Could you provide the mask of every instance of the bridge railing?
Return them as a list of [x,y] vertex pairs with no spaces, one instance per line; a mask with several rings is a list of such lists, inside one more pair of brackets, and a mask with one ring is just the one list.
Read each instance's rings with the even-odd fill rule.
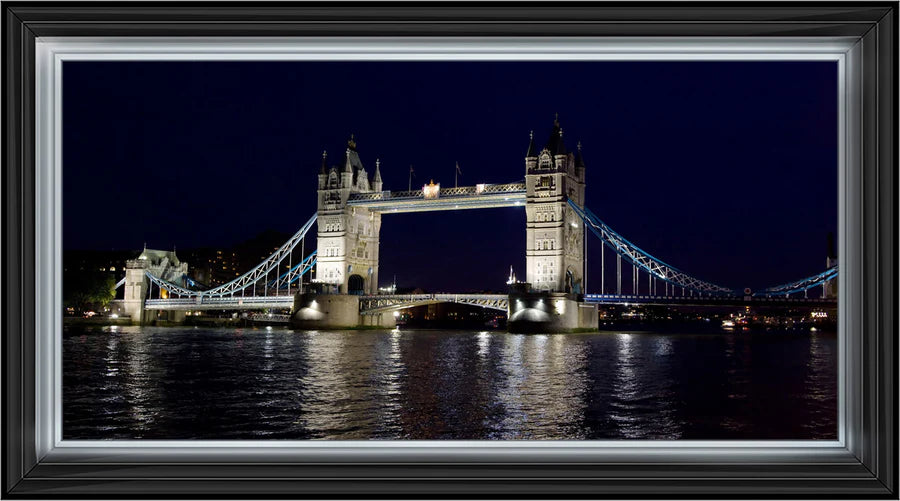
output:
[[[526,188],[524,183],[507,183],[505,184],[487,184],[474,186],[470,186],[446,188],[441,188],[439,194],[441,198],[454,197],[467,197],[491,194],[518,193],[525,192]],[[360,202],[409,199],[420,199],[424,198],[424,192],[421,188],[417,190],[401,191],[386,191],[371,193],[354,193],[349,196],[348,202]]]
[[253,313],[249,315],[248,314],[247,319],[254,322],[261,322],[286,323],[290,322],[291,315],[282,314],[262,313]]
[[812,303],[821,304],[833,304],[836,300],[832,298],[791,298],[784,296],[716,296],[712,295],[700,296],[670,296],[649,295],[585,294],[584,301],[588,303],[644,303],[648,302],[681,303],[691,303],[707,305],[717,303],[728,304],[736,302],[745,303],[749,302],[756,303],[799,303],[808,304]]
[[506,310],[508,303],[508,294],[469,294],[435,293],[433,294],[417,294],[381,295],[361,296],[360,301],[360,311],[382,310],[402,307],[413,306],[417,304],[437,302],[457,303],[473,305],[491,309]]
[[292,305],[294,300],[293,295],[284,295],[280,296],[214,297],[204,297],[202,296],[187,298],[145,299],[145,307],[152,309],[163,307],[169,308],[178,307],[197,307],[220,306],[224,308],[238,306],[246,306],[277,304],[280,305]]

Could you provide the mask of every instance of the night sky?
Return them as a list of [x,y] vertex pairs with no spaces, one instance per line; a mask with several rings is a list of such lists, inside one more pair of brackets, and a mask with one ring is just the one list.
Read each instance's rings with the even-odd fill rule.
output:
[[[570,150],[580,139],[587,168],[587,206],[615,230],[646,251],[692,275],[727,287],[760,289],[824,271],[827,234],[837,227],[837,65],[832,62],[333,62],[65,62],[63,85],[64,248],[69,249],[112,249],[226,247],[272,229],[292,234],[315,212],[317,175],[323,150],[338,164],[352,132],[366,170],[371,174],[379,157],[385,190],[407,190],[409,165],[415,166],[414,188],[433,180],[452,187],[455,161],[461,166],[460,185],[522,181],[529,130],[542,147],[557,112]],[[522,208],[384,215],[381,236],[381,286],[396,274],[399,286],[420,286],[432,291],[502,290],[511,264],[524,279],[526,217]],[[590,237],[588,292],[599,292],[600,242]],[[313,231],[305,248],[315,248]]]

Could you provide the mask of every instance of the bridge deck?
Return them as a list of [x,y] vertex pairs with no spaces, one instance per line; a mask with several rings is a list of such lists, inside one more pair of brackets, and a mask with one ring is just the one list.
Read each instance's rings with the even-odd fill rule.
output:
[[730,296],[661,296],[639,295],[589,294],[584,296],[585,303],[628,305],[626,304],[660,305],[733,306],[745,306],[786,305],[835,307],[838,301],[833,298],[798,298],[776,297]]
[[[637,304],[648,305],[743,306],[787,305],[837,307],[837,300],[833,298],[806,298],[727,296],[660,296],[638,295],[589,294],[584,297],[585,303],[619,305]],[[428,294],[382,295],[360,296],[360,312],[364,314],[376,313],[401,309],[428,304],[443,303],[457,303],[466,304],[504,311],[508,310],[508,294],[465,294],[437,293]],[[145,301],[145,307],[150,310],[251,310],[268,308],[277,309],[292,309],[294,298],[292,294],[281,296],[256,296],[213,298],[185,298],[151,299]]]
[[465,304],[503,311],[508,311],[508,295],[504,294],[409,294],[407,295],[384,295],[362,296],[360,300],[360,312],[364,314],[372,314],[430,304],[443,303],[456,303]]
[[293,294],[283,296],[256,296],[213,298],[206,297],[202,298],[185,298],[151,299],[145,301],[145,308],[149,310],[180,310],[184,311],[207,310],[250,310],[267,308],[282,309],[288,309],[292,308],[294,300]]

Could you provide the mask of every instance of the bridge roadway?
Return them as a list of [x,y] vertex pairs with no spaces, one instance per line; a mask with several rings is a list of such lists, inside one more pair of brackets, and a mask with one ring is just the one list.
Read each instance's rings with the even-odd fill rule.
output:
[[[373,314],[428,304],[445,303],[463,303],[498,310],[507,311],[508,295],[504,294],[444,294],[384,295],[360,296],[360,312],[364,314]],[[152,299],[145,300],[145,308],[149,310],[180,310],[184,311],[207,310],[253,310],[269,308],[274,309],[292,309],[294,299],[293,295],[283,295],[281,296],[210,297],[184,298]]]
[[294,295],[278,296],[212,297],[153,299],[145,300],[145,308],[149,310],[180,310],[185,311],[208,310],[252,310],[269,308],[274,309],[289,309],[293,307]]
[[[670,296],[589,294],[584,297],[585,302],[591,304],[624,305],[633,304],[671,306],[685,305],[696,306],[779,306],[788,305],[809,307],[814,306],[837,307],[837,300],[833,298],[803,298],[732,296]],[[360,314],[375,314],[430,304],[445,303],[461,303],[501,311],[508,311],[508,294],[464,294],[437,293],[427,294],[360,295]],[[291,309],[294,301],[293,295],[276,296],[214,297],[193,298],[150,299],[145,301],[145,308],[149,310],[181,310],[185,311],[206,310],[247,310],[272,309]]]
[[584,296],[585,303],[617,305],[628,305],[632,304],[669,306],[678,305],[713,306],[763,306],[768,305],[779,306],[788,305],[837,307],[837,298],[791,298],[783,296],[773,297],[751,296],[670,296],[597,294],[588,294]]
[[375,314],[423,305],[442,303],[454,303],[467,304],[484,308],[508,312],[508,294],[446,294],[438,293],[433,294],[383,295],[360,296],[360,313],[365,314]]

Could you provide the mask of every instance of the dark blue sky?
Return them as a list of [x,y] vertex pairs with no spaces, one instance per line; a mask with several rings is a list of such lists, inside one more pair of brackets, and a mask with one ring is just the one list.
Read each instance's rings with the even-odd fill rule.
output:
[[[316,209],[316,177],[323,149],[337,162],[352,132],[367,171],[381,158],[385,189],[406,190],[409,165],[414,165],[419,186],[431,179],[452,187],[455,161],[463,172],[459,185],[521,181],[529,131],[543,144],[558,111],[569,149],[581,140],[587,169],[587,206],[616,231],[655,256],[695,276],[726,286],[763,288],[824,270],[827,232],[837,230],[837,66],[830,62],[475,62],[428,63],[182,62],[65,62],[63,96],[64,248],[121,249],[228,246],[269,228],[293,234]],[[381,237],[381,283],[397,275],[399,285],[419,285],[435,290],[502,289],[510,265],[524,275],[524,210],[514,208],[384,216]],[[599,292],[599,241],[590,240],[588,290]],[[312,234],[306,248],[316,245]]]

